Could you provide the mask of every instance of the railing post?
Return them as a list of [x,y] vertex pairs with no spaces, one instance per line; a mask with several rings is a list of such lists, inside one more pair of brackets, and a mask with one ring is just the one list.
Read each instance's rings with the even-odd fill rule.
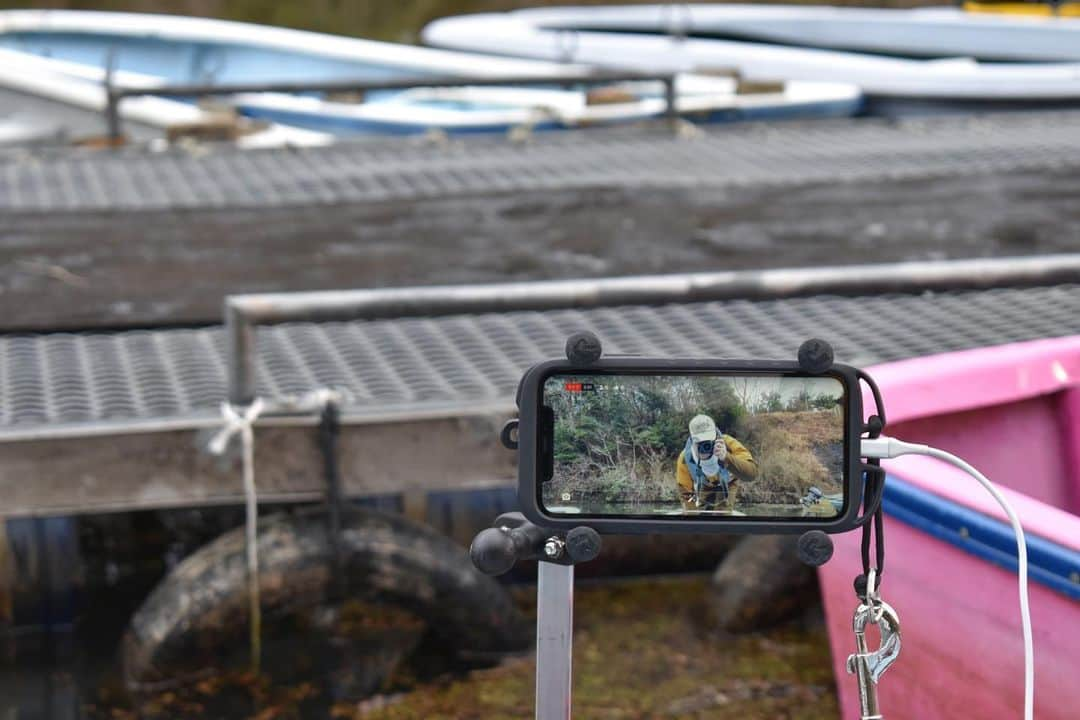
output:
[[114,78],[115,61],[114,51],[110,50],[107,57],[104,84],[106,96],[105,115],[107,135],[110,147],[118,147],[122,139],[122,133],[121,120],[119,112],[119,104],[122,99],[122,93],[115,87]]
[[666,102],[665,114],[670,123],[674,127],[679,116],[677,103],[676,80],[676,74],[670,74],[664,77],[665,100]]
[[111,87],[107,87],[106,91],[107,95],[105,113],[106,111],[106,118],[107,134],[110,147],[118,147],[121,143],[123,137],[118,105],[121,99]]
[[238,306],[226,298],[225,305],[225,326],[227,354],[227,389],[229,402],[235,405],[246,406],[254,400],[256,392],[256,327]]

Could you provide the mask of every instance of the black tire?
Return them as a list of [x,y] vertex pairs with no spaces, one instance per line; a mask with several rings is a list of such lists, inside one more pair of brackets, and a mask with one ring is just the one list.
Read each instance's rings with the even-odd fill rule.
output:
[[[474,568],[465,551],[448,538],[399,516],[352,508],[343,511],[340,544],[345,577],[336,586],[332,579],[333,560],[324,511],[307,510],[293,515],[278,515],[260,518],[258,542],[261,604],[264,630],[278,617],[334,603],[333,589],[343,588],[343,597],[402,609],[422,620],[438,645],[463,660],[492,659],[529,648],[530,630],[504,588]],[[247,648],[248,614],[244,528],[236,528],[196,551],[179,564],[153,591],[132,618],[122,648],[124,672],[129,689],[137,691],[177,685],[221,668],[225,658]]]

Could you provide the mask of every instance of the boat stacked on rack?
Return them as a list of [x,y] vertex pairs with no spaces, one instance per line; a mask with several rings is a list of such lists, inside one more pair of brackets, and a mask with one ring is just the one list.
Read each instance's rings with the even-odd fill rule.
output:
[[858,84],[875,108],[889,113],[913,108],[942,110],[979,103],[1033,107],[1080,103],[1080,20],[971,13],[949,8],[901,10],[789,6],[668,4],[614,7],[554,7],[444,18],[428,25],[421,36],[429,45],[512,56],[590,63],[610,67],[699,72],[715,68],[734,70],[748,80],[784,79]]
[[[103,114],[107,102],[106,77],[117,88],[163,89],[160,94],[126,98],[117,105],[122,121],[158,128],[207,122],[210,111],[192,102],[195,93],[168,93],[177,86],[294,85],[288,92],[241,92],[219,95],[217,102],[266,141],[303,144],[326,142],[338,134],[399,134],[440,130],[452,133],[498,131],[523,126],[535,129],[567,128],[655,119],[669,110],[664,82],[623,82],[595,88],[571,81],[593,73],[590,67],[553,61],[511,59],[210,19],[141,14],[67,11],[4,11],[0,13],[0,90]],[[851,115],[858,110],[861,97],[855,86],[833,83],[801,83],[751,87],[731,76],[702,75],[679,77],[675,85],[675,110],[693,119],[710,122],[767,117]],[[337,93],[305,91],[304,85],[373,85],[415,82],[415,87]],[[484,80],[483,86],[424,87],[425,78],[437,86],[448,78]],[[490,85],[499,78],[508,78],[507,85]]]
[[[107,137],[105,70],[99,67],[9,50],[0,47],[0,146],[64,142],[105,142]],[[215,110],[165,97],[151,96],[128,98],[120,108],[127,132],[135,139],[144,140],[188,134],[229,138],[242,147],[313,146],[327,144],[332,138],[326,134],[274,123],[255,123]],[[112,80],[127,87],[145,87],[158,83],[159,79],[132,72],[115,71]]]

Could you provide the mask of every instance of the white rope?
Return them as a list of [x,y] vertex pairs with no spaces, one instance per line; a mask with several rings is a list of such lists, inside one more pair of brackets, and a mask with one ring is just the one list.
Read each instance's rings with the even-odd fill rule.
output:
[[[258,503],[254,472],[254,423],[267,407],[260,398],[256,398],[245,408],[240,408],[227,402],[222,403],[221,409],[224,425],[209,442],[208,448],[214,455],[224,455],[232,436],[239,435],[241,440],[243,482],[246,512],[245,521],[245,541],[250,627],[250,647],[252,672],[259,674],[261,660],[261,607],[259,587],[258,537],[257,533]],[[325,388],[320,388],[297,398],[288,403],[295,411],[322,411],[328,403],[340,400],[341,393]]]
[[223,455],[232,436],[239,434],[241,440],[243,481],[246,510],[245,536],[250,626],[250,640],[252,669],[257,675],[260,668],[261,646],[261,609],[259,591],[257,537],[257,492],[254,476],[254,423],[264,409],[264,403],[257,397],[249,406],[240,410],[226,402],[221,405],[224,427],[210,440],[209,450],[217,455]]

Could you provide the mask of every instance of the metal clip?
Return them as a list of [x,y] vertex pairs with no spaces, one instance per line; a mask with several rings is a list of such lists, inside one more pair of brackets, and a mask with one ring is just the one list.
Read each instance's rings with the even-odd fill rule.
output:
[[[857,676],[862,714],[862,720],[882,720],[883,716],[879,712],[876,686],[883,674],[899,655],[901,647],[901,637],[898,616],[892,607],[878,598],[871,604],[860,604],[855,611],[853,622],[857,652],[847,658],[847,672]],[[870,652],[867,647],[865,636],[866,626],[872,622],[876,623],[881,633],[881,644],[876,651]]]

